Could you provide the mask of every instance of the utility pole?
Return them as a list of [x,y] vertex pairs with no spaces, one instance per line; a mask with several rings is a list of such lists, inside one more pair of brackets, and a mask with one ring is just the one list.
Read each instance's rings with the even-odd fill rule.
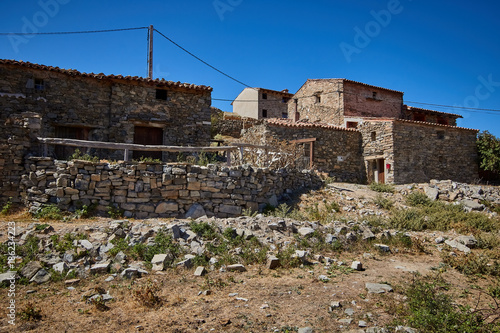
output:
[[150,25],[149,28],[149,44],[148,51],[149,49],[148,56],[148,75],[150,79],[153,79],[153,34],[154,28],[153,30],[153,25]]

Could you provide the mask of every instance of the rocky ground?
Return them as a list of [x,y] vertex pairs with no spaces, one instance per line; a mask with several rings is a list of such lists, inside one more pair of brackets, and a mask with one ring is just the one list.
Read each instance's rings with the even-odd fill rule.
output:
[[[487,325],[500,317],[496,295],[485,291],[500,290],[496,260],[500,258],[496,249],[500,222],[495,209],[500,202],[499,188],[444,182],[396,186],[393,193],[374,191],[363,185],[332,183],[320,190],[305,194],[267,214],[221,219],[210,218],[129,220],[104,218],[53,220],[35,220],[22,213],[1,217],[0,240],[3,244],[0,304],[0,331],[67,332],[92,332],[96,331],[139,332],[317,332],[350,331],[359,332],[416,331],[405,322],[408,286],[422,278],[441,282],[435,291],[451,296],[455,304],[470,305],[472,310],[491,309],[480,312]],[[415,231],[397,229],[391,221],[396,211],[410,210],[405,199],[412,192],[425,193],[430,200],[440,200],[450,205],[460,202],[466,211],[476,211],[490,222],[481,222],[484,227],[466,228],[457,222],[454,227]],[[463,263],[484,257],[482,270],[465,269]],[[9,237],[18,249],[16,260],[9,262]],[[15,325],[10,325],[8,304],[15,299]],[[10,263],[17,272],[7,273]],[[9,234],[9,227],[15,225],[15,234]]]

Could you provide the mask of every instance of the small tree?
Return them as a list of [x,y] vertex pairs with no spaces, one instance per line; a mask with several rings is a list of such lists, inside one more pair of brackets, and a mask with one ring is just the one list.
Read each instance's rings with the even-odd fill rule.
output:
[[491,171],[496,173],[500,173],[500,139],[496,137],[487,131],[484,131],[478,134],[477,143],[478,152],[479,158],[479,164],[480,168],[487,171]]

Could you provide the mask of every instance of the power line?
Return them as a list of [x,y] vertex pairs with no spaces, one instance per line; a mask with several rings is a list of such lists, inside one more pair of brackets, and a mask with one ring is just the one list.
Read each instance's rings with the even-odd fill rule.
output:
[[474,108],[459,106],[444,105],[438,104],[427,103],[419,102],[407,101],[408,103],[412,103],[426,105],[436,106],[448,108],[456,108],[470,110],[492,111],[496,112],[500,112],[500,109],[492,109],[478,108]]
[[156,29],[153,30],[157,32],[158,33],[163,37],[182,50],[196,59],[211,68],[234,81],[246,87],[251,88],[253,88],[252,87],[242,82],[227,74],[213,66],[208,63],[192,53],[178,44],[162,33]]
[[0,35],[4,36],[5,35],[55,35],[76,34],[98,33],[110,32],[127,31],[133,30],[148,29],[148,27],[136,27],[134,28],[125,28],[117,29],[95,30],[81,31],[59,32],[34,32],[30,33],[20,32],[0,32]]

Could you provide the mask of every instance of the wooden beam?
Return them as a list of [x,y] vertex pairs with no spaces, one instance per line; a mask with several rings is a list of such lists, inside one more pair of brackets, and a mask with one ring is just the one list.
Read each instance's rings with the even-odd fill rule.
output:
[[45,144],[60,145],[78,147],[98,148],[105,149],[115,149],[124,150],[126,149],[134,151],[155,151],[178,152],[210,152],[225,151],[238,150],[237,146],[202,147],[187,147],[175,146],[153,145],[145,145],[121,143],[104,142],[72,139],[56,138],[46,138],[38,137],[39,141]]
[[292,140],[288,142],[293,143],[295,144],[298,143],[315,142],[318,139],[314,138],[308,138],[306,139]]

